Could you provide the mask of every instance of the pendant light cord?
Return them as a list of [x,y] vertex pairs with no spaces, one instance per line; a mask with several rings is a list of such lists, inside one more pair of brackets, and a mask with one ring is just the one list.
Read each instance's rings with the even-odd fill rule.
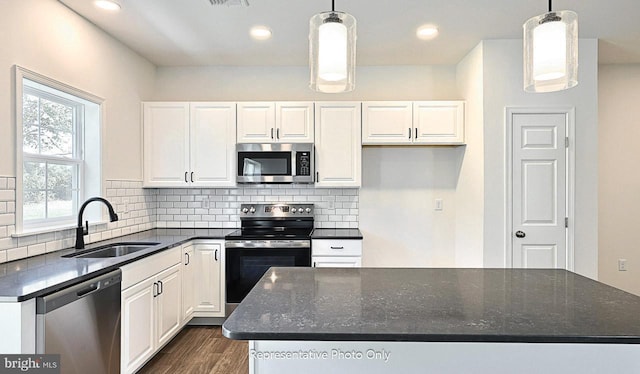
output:
[[335,0],[332,0],[332,12],[335,12]]
[[549,12],[553,11],[552,10],[552,0],[549,0]]

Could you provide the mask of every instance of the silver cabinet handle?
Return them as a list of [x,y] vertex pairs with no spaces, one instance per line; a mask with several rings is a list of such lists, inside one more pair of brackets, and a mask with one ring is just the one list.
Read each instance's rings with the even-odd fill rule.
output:
[[412,139],[411,138],[412,133],[411,128],[408,128],[408,139]]
[[218,261],[218,251],[216,248],[214,255],[214,260],[217,261]]
[[276,132],[277,139],[280,139],[279,134],[279,129],[277,129]]
[[191,183],[195,182],[194,181],[194,172],[191,172],[191,176],[190,180],[191,178]]
[[189,265],[190,261],[190,257],[188,253],[185,253],[186,258],[186,262],[185,265]]
[[163,292],[163,283],[162,281],[158,281],[159,287],[159,291],[158,295],[161,295]]
[[158,296],[159,295],[158,291],[158,287],[159,287],[157,282],[154,282],[153,285],[153,296],[154,298]]
[[338,246],[340,247],[336,246],[331,246],[331,249],[344,249],[344,247],[342,246]]
[[414,139],[417,139],[418,137],[418,130],[416,126],[415,130],[415,134]]
[[316,263],[314,260],[313,265],[314,269],[316,267]]
[[515,234],[516,237],[519,238],[523,238],[527,235],[522,231],[517,231]]
[[187,180],[188,173],[189,172],[185,171],[185,175],[184,177],[185,183],[188,183],[188,178]]
[[275,129],[271,128],[271,139],[274,139],[274,130]]

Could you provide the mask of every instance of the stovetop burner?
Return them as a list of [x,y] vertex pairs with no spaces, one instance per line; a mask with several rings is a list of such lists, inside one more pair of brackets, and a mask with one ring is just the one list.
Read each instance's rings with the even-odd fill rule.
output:
[[314,208],[314,204],[297,204],[278,203],[274,204],[242,204],[240,212],[241,228],[225,236],[227,240],[251,240],[272,239],[309,240],[314,224],[314,217],[313,219]]

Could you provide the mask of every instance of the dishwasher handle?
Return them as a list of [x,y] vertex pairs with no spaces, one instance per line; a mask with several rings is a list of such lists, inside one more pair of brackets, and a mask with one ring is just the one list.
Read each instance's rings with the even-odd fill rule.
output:
[[115,286],[119,288],[122,280],[122,274],[120,269],[92,278],[78,284],[72,285],[68,287],[47,295],[36,298],[36,314],[45,314],[83,298],[103,289]]

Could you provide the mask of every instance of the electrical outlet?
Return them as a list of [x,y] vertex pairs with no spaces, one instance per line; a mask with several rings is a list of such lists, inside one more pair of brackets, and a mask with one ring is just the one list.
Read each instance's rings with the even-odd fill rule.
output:
[[443,200],[441,199],[435,199],[434,204],[434,210],[438,211],[442,211],[443,209]]
[[209,208],[210,204],[209,196],[207,195],[203,197],[202,204],[202,208],[207,209]]
[[129,203],[128,199],[124,199],[123,204],[123,213],[126,214],[129,212]]
[[618,262],[618,271],[627,271],[627,260],[625,259],[619,259]]
[[335,202],[333,201],[328,201],[328,209],[335,209]]

